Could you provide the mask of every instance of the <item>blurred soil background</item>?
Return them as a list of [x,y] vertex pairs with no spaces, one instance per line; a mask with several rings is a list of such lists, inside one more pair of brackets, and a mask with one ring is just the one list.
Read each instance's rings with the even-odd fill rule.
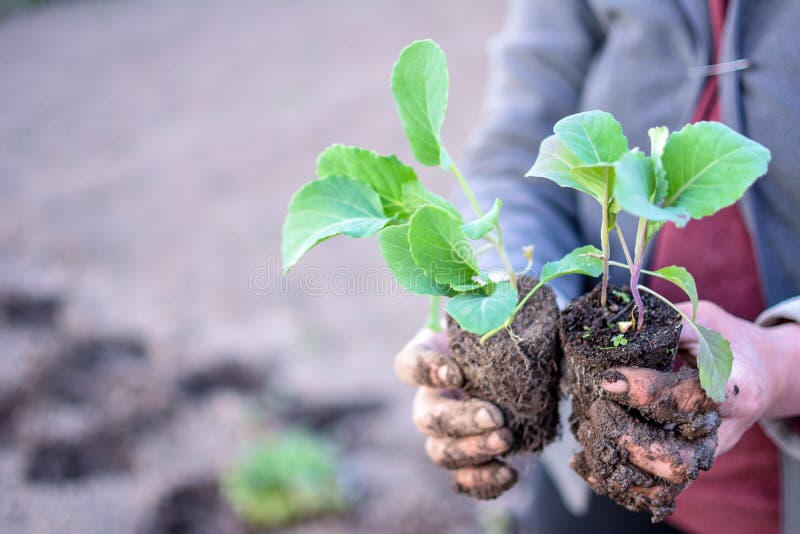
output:
[[[391,68],[401,48],[414,39],[432,37],[442,45],[448,57],[452,90],[443,138],[457,162],[462,160],[469,133],[479,120],[487,74],[486,40],[500,29],[504,5],[500,0],[235,0],[115,0],[31,2],[0,0],[0,431],[0,533],[244,533],[218,500],[215,478],[253,441],[299,424],[330,437],[343,452],[342,468],[358,494],[355,509],[343,517],[319,518],[293,527],[292,532],[475,532],[481,529],[471,501],[451,493],[447,476],[426,462],[422,440],[410,422],[412,391],[393,377],[392,356],[424,321],[427,305],[424,298],[399,295],[373,241],[335,239],[309,254],[285,282],[279,276],[280,229],[290,194],[314,175],[316,155],[331,142],[360,145],[413,162],[388,88]],[[441,194],[452,191],[451,179],[438,169],[419,169],[424,182]]]

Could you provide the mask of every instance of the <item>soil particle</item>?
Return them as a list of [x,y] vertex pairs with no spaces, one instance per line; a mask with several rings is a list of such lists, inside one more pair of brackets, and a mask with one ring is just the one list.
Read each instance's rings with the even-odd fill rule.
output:
[[[449,344],[456,362],[464,374],[465,384],[462,388],[468,397],[486,399],[499,407],[514,438],[514,444],[509,453],[526,452],[538,452],[558,435],[558,389],[560,352],[558,346],[558,310],[552,290],[545,286],[534,294],[516,316],[511,328],[514,337],[506,330],[499,332],[482,345],[479,336],[463,331],[452,318],[448,317]],[[518,281],[522,295],[535,285],[536,280],[521,277]]]
[[[688,402],[679,402],[672,393],[676,385],[697,381],[697,370],[686,368],[663,376],[662,380],[648,385],[647,396],[654,400],[639,410],[627,409],[614,401],[626,402],[627,393],[612,395],[605,393],[600,383],[627,380],[615,367],[644,367],[664,372],[672,370],[681,326],[681,317],[655,297],[644,295],[645,325],[642,330],[631,330],[626,333],[627,344],[613,348],[612,338],[620,333],[610,311],[599,308],[599,287],[572,302],[562,313],[560,331],[566,366],[565,375],[568,389],[572,397],[573,413],[570,419],[571,428],[583,448],[574,459],[573,468],[589,482],[597,493],[606,495],[632,511],[649,510],[655,523],[674,511],[674,499],[701,470],[710,468],[716,447],[716,431],[721,418],[709,399],[691,397]],[[623,290],[609,292],[609,303],[624,309]],[[660,476],[649,473],[655,470]]]

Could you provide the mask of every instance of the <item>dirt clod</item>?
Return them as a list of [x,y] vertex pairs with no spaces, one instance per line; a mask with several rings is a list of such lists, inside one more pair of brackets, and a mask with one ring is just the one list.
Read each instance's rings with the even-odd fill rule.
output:
[[128,471],[132,466],[131,444],[124,433],[111,430],[103,430],[72,439],[46,439],[36,445],[31,452],[26,470],[26,479],[30,481],[56,483],[77,480],[104,473],[116,473]]
[[[574,406],[569,425],[583,447],[573,460],[573,468],[586,479],[598,494],[605,495],[632,511],[650,510],[654,522],[662,520],[674,510],[674,499],[699,472],[710,468],[716,447],[716,430],[721,419],[712,402],[705,398],[676,399],[672,389],[679,385],[690,386],[697,382],[697,370],[686,368],[664,375],[645,392],[652,401],[637,411],[624,406],[628,393],[609,394],[602,389],[601,382],[614,383],[628,380],[616,367],[640,367],[666,372],[672,370],[681,328],[681,317],[655,297],[644,295],[645,327],[627,332],[627,345],[613,347],[612,338],[619,333],[611,320],[612,311],[599,307],[599,287],[572,302],[562,313],[560,332],[565,360],[567,385]],[[623,309],[625,290],[614,290],[609,293],[609,303]]]
[[[558,310],[552,290],[548,287],[542,287],[517,314],[511,328],[514,338],[506,331],[501,331],[482,345],[479,336],[463,331],[452,318],[448,317],[449,344],[455,360],[464,374],[465,382],[463,389],[467,396],[488,400],[499,407],[515,440],[510,452],[537,452],[558,435],[558,390],[560,353],[558,347]],[[525,293],[536,284],[529,278],[519,278],[520,294]]]

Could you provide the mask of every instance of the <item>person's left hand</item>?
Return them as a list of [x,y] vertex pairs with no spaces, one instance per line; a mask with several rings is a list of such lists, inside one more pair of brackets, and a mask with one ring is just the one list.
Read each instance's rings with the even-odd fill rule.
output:
[[[698,469],[709,469],[714,457],[729,451],[758,419],[789,415],[784,396],[786,386],[781,365],[787,335],[798,336],[797,324],[792,332],[782,327],[766,329],[731,315],[712,303],[702,301],[698,310],[698,323],[717,331],[730,342],[734,358],[732,371],[726,387],[725,401],[717,405],[706,396],[699,383],[696,372],[684,369],[674,373],[641,368],[619,368],[609,371],[602,385],[608,399],[599,399],[592,407],[592,431],[602,431],[626,449],[631,463],[642,470],[675,484],[684,484],[696,477]],[[698,351],[698,336],[691,326],[684,323],[679,346],[683,358],[694,367]],[[650,443],[642,443],[640,428],[649,423],[657,427],[677,431]],[[630,491],[638,498],[670,501],[671,497],[658,488],[631,487]],[[573,458],[573,463],[582,462],[579,470],[592,486],[599,482],[592,474],[591,457]],[[678,305],[686,314],[691,314],[691,303]],[[636,409],[644,419],[628,414],[626,408]],[[713,430],[717,430],[715,448],[709,441],[715,439]],[[714,454],[704,454],[709,448]]]

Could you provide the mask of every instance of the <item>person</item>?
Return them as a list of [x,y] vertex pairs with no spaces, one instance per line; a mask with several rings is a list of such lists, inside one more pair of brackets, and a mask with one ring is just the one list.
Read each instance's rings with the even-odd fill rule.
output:
[[[538,145],[559,118],[582,110],[603,109],[619,118],[632,146],[647,146],[645,134],[649,126],[668,125],[672,131],[693,120],[720,120],[771,149],[772,157],[768,174],[756,182],[739,204],[680,229],[665,225],[647,261],[651,269],[673,264],[683,265],[695,276],[701,298],[697,321],[728,338],[735,358],[724,401],[718,406],[722,417],[713,468],[703,473],[678,497],[675,513],[667,519],[673,529],[704,533],[800,532],[800,435],[796,417],[800,414],[800,197],[795,155],[800,139],[800,101],[794,96],[800,77],[799,39],[800,3],[789,0],[678,0],[674,1],[600,0],[512,0],[505,29],[495,44],[486,118],[473,145],[467,173],[482,204],[503,199],[501,221],[510,253],[534,242],[537,260],[532,272],[578,246],[599,241],[600,212],[591,201],[545,180],[522,179],[536,157]],[[451,465],[455,487],[473,493],[495,493],[515,485],[517,473],[502,456],[511,443],[500,410],[485,399],[466,399],[458,389],[463,382],[462,372],[448,355],[446,335],[423,331],[398,354],[394,367],[402,380],[419,387],[413,406],[413,421],[427,438],[425,450],[434,463]],[[528,515],[528,529],[537,532],[639,531],[628,512],[610,513],[604,507],[586,522],[577,515],[587,484],[577,487],[553,459],[565,461],[576,445],[566,438],[547,449],[536,502]],[[635,409],[667,398],[679,419],[680,410],[696,403],[712,409],[696,378],[676,381],[665,372],[622,367],[614,380],[602,384],[609,397]],[[685,439],[680,463],[664,457],[656,444],[629,449],[631,463],[668,481],[689,482],[686,466],[694,461],[692,444]],[[559,279],[553,284],[562,304],[589,289],[587,279],[578,276]],[[692,329],[683,327],[679,348],[689,361],[697,355],[698,341]],[[675,302],[683,299],[680,291],[656,280],[647,283]],[[618,221],[627,239],[632,241],[635,221],[624,214]],[[654,497],[654,489],[630,488]],[[554,483],[563,498],[552,500]],[[612,256],[622,257],[618,244],[613,245]],[[514,259],[516,266],[526,265],[520,253]]]

